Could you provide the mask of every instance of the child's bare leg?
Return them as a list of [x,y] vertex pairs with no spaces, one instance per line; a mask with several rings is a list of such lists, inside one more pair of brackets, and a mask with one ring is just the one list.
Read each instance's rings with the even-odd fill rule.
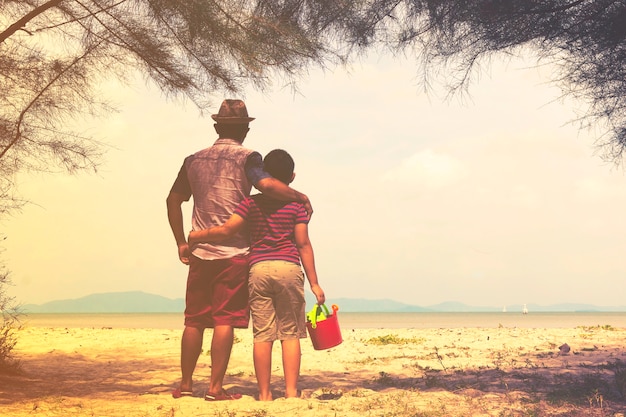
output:
[[273,342],[254,342],[253,353],[254,364],[257,381],[259,392],[259,401],[269,401],[273,400],[270,388],[271,370],[271,357]]
[[285,398],[298,397],[297,386],[299,377],[301,361],[301,347],[299,339],[290,339],[281,341],[282,345],[282,353],[285,383]]

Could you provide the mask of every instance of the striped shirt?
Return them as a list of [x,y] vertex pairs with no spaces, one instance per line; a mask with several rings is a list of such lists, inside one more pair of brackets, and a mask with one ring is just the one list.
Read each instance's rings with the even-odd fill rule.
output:
[[278,201],[262,194],[258,194],[243,200],[235,210],[235,214],[241,216],[247,223],[250,239],[250,248],[249,261],[250,265],[263,261],[272,260],[281,260],[291,262],[300,265],[299,253],[295,243],[294,230],[296,224],[303,223],[308,224],[308,218],[303,205],[297,202]]

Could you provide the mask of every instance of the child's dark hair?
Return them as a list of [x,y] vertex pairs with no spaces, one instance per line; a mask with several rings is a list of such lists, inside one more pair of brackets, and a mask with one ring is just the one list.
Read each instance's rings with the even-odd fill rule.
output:
[[288,184],[292,181],[295,164],[291,156],[285,151],[281,149],[276,149],[269,152],[264,159],[264,168],[267,173],[286,184]]

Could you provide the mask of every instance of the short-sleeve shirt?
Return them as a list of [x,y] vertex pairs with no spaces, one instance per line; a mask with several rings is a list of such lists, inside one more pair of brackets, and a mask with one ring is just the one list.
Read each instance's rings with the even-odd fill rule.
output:
[[[201,150],[186,158],[171,191],[180,195],[187,201],[193,196],[193,208],[191,217],[192,229],[199,230],[224,224],[232,214],[239,203],[250,195],[251,187],[258,184],[261,179],[269,176],[263,169],[262,157],[259,153],[242,146],[241,142],[226,138],[219,138],[211,147]],[[226,259],[247,254],[249,250],[249,239],[246,233],[237,233],[228,239],[218,243],[203,242],[192,245],[191,250],[194,256],[204,260]]]
[[308,224],[309,220],[304,205],[298,202],[288,202],[276,200],[262,194],[258,194],[243,200],[235,210],[235,214],[241,216],[247,223],[250,239],[249,265],[252,265],[259,262],[269,260],[281,260],[291,262],[300,265],[300,257],[295,241],[294,229],[296,224]]
[[[264,171],[262,156],[259,152],[253,151],[248,157],[244,166],[246,177],[251,184],[256,185],[262,179],[270,177],[271,175]],[[192,194],[191,187],[184,164],[183,164],[173,185],[171,191],[186,197],[185,201],[188,201]]]

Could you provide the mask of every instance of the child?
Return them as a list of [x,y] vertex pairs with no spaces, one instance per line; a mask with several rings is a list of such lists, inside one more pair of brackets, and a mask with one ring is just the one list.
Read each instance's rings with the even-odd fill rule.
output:
[[[325,303],[325,295],[318,283],[312,246],[308,234],[308,217],[301,203],[275,200],[263,194],[257,194],[242,201],[228,221],[221,226],[190,232],[188,242],[216,242],[228,238],[247,225],[251,242],[249,258],[250,269],[248,286],[254,338],[253,358],[259,391],[259,401],[269,401],[273,400],[270,388],[272,347],[275,340],[281,341],[285,383],[285,398],[298,397],[297,386],[300,369],[301,355],[300,338],[306,338],[304,284],[303,268],[318,304]],[[278,149],[268,153],[264,159],[264,169],[275,178],[289,185],[295,177],[293,159],[286,151]]]

